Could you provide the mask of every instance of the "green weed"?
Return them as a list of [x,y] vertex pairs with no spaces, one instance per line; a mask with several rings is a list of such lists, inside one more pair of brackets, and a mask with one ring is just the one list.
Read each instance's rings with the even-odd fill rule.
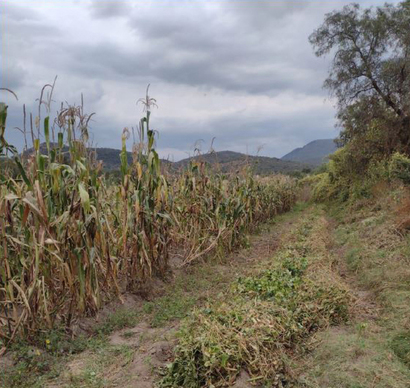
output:
[[146,302],[143,307],[143,311],[148,314],[150,314],[150,322],[152,327],[160,327],[169,321],[186,317],[189,312],[195,304],[195,298],[178,290],[176,293],[159,298],[152,302]]
[[106,335],[110,334],[114,331],[122,329],[128,327],[132,327],[136,325],[139,321],[140,317],[138,312],[134,310],[121,309],[117,310],[106,318],[103,323],[99,324],[93,329],[96,334],[102,335]]
[[410,367],[410,331],[406,331],[408,332],[403,332],[399,334],[394,337],[391,343],[391,347],[394,352],[399,359],[409,367]]
[[175,359],[160,384],[161,387],[177,387],[196,388],[205,386],[222,387],[231,385],[242,369],[246,370],[254,382],[276,386],[289,383],[292,379],[287,373],[286,354],[293,351],[304,342],[306,338],[321,327],[346,320],[349,297],[344,290],[317,281],[313,282],[305,274],[309,264],[309,251],[306,240],[311,229],[309,220],[296,231],[297,243],[291,249],[286,248],[275,256],[275,263],[272,268],[246,278],[240,278],[224,297],[194,312],[193,316],[186,320],[179,335],[180,342],[176,350]]

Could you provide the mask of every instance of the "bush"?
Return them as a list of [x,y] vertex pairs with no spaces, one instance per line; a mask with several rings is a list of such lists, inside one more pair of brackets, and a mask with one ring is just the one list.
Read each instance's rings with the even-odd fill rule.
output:
[[401,181],[406,184],[410,184],[410,158],[403,154],[397,152],[393,154],[393,155],[388,165],[388,170],[390,179],[397,179]]
[[316,176],[315,184],[313,190],[313,200],[316,202],[321,202],[326,200],[329,199],[329,195],[331,188],[330,178],[328,173],[324,172]]
[[[369,162],[368,161],[365,169],[359,165],[363,162],[357,154],[358,151],[348,145],[340,149],[330,156],[330,160],[327,166],[327,171],[317,175],[314,182],[313,195],[313,199],[317,202],[322,202],[332,200],[338,200],[344,202],[348,200],[353,200],[361,198],[369,198],[372,194],[372,187],[379,182],[388,180],[389,176],[389,171],[388,164],[385,158],[375,158]],[[400,171],[405,175],[403,167]],[[408,173],[410,183],[410,168]]]

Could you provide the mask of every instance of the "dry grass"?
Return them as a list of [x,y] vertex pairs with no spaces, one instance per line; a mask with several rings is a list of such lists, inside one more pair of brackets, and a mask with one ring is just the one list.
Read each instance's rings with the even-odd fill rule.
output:
[[[283,386],[293,380],[286,359],[299,349],[310,335],[319,329],[346,320],[348,312],[349,295],[346,290],[330,283],[326,274],[320,271],[326,266],[317,264],[326,262],[326,257],[315,257],[319,252],[313,250],[309,241],[315,216],[306,219],[294,232],[294,238],[289,238],[289,243],[274,256],[269,269],[260,270],[252,276],[238,279],[231,289],[223,298],[195,312],[192,318],[187,321],[180,334],[180,343],[176,350],[175,359],[161,385],[165,387],[193,387],[211,386],[220,387],[232,385],[242,369],[250,376],[250,381],[255,384],[269,383],[273,386]],[[316,262],[315,268],[310,271],[310,265]]]
[[409,333],[410,325],[410,289],[408,281],[410,275],[409,268],[410,239],[407,231],[400,227],[402,219],[407,217],[408,201],[408,191],[403,187],[390,187],[390,191],[380,190],[378,195],[369,200],[363,200],[343,209],[333,206],[331,214],[339,221],[330,226],[324,238],[329,241],[333,241],[334,267],[340,271],[346,284],[350,288],[355,300],[349,325],[330,329],[317,335],[312,343],[313,353],[298,362],[300,387],[369,388],[406,388],[410,379],[410,370],[407,365],[410,349]]

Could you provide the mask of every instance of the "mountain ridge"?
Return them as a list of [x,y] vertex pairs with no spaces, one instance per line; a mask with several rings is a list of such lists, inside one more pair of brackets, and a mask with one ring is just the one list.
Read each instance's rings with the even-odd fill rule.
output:
[[[305,163],[283,160],[273,157],[248,155],[233,151],[226,150],[224,151],[213,152],[186,158],[176,162],[173,162],[162,158],[161,161],[171,172],[177,171],[185,167],[193,160],[201,160],[224,173],[234,173],[245,166],[250,165],[254,170],[256,174],[263,175],[267,175],[277,173],[291,174],[292,173],[310,169],[312,167]],[[114,171],[120,169],[120,156],[121,150],[112,148],[100,147],[91,149],[96,152],[96,159],[103,162],[103,167],[105,171]],[[48,152],[45,143],[40,144],[40,152],[44,154]],[[132,152],[127,151],[127,158],[130,165],[132,162]],[[24,152],[24,154],[29,154],[33,152],[32,148]],[[64,152],[69,151],[65,147]],[[56,145],[52,144],[51,149]]]
[[272,157],[253,155],[248,155],[233,151],[225,150],[186,158],[177,162],[174,162],[174,167],[181,168],[187,165],[192,160],[201,160],[211,165],[218,165],[223,173],[234,172],[248,164],[254,168],[255,173],[262,175],[268,175],[274,173],[291,173],[309,169],[312,167],[307,164],[303,163],[282,160],[278,158]]
[[301,163],[306,163],[313,166],[318,166],[326,162],[329,155],[336,151],[337,147],[333,139],[319,139],[308,142],[305,146],[296,148],[282,157],[281,160],[298,162]]
[[[327,161],[328,155],[332,153],[337,149],[336,145],[332,139],[317,139],[306,144],[305,146],[296,148],[281,158],[255,155],[248,155],[238,152],[227,150],[212,152],[185,158],[176,162],[170,161],[165,159],[161,159],[162,163],[171,171],[177,171],[185,167],[193,160],[201,160],[208,164],[212,167],[224,173],[234,173],[245,166],[248,165],[252,167],[256,174],[263,175],[278,173],[290,174],[304,171],[305,173]],[[120,166],[120,156],[121,150],[113,148],[103,147],[97,147],[92,149],[96,152],[96,159],[103,162],[103,167],[105,171],[112,171],[119,170]],[[40,147],[41,153],[46,153],[47,149],[45,143],[41,143]],[[132,164],[132,152],[128,151],[127,154],[128,162]],[[34,152],[32,148],[24,153],[29,153]],[[55,145],[51,144],[52,149]],[[69,150],[65,148],[64,151]]]

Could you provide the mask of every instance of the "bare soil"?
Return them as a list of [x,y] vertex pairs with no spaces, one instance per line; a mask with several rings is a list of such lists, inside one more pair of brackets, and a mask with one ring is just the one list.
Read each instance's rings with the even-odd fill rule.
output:
[[[118,302],[110,303],[100,311],[97,317],[83,319],[78,324],[76,333],[88,333],[92,331],[94,326],[102,322],[119,307],[141,312],[142,319],[135,327],[122,329],[114,332],[109,336],[109,343],[105,355],[88,350],[78,355],[74,355],[66,366],[64,373],[47,385],[48,388],[67,387],[101,387],[144,388],[153,387],[160,376],[161,372],[172,359],[173,350],[177,343],[177,338],[176,334],[179,326],[179,319],[173,319],[158,327],[153,327],[143,311],[144,295],[123,294],[124,305]],[[278,222],[273,225],[264,224],[259,233],[250,237],[249,247],[232,253],[226,259],[211,263],[213,273],[209,276],[207,271],[210,264],[205,262],[181,268],[178,258],[170,261],[175,265],[172,278],[166,282],[157,280],[155,286],[156,291],[150,294],[150,302],[155,304],[156,299],[171,293],[174,285],[186,278],[197,279],[198,287],[192,289],[188,288],[187,293],[195,293],[196,307],[223,290],[234,279],[238,276],[245,276],[271,257],[281,244],[287,233],[299,219],[299,214],[287,214]],[[249,378],[245,372],[238,377],[234,386],[238,388],[245,388],[250,387]],[[95,370],[96,378],[95,383],[87,374],[89,370]],[[210,278],[204,283],[201,274]]]

